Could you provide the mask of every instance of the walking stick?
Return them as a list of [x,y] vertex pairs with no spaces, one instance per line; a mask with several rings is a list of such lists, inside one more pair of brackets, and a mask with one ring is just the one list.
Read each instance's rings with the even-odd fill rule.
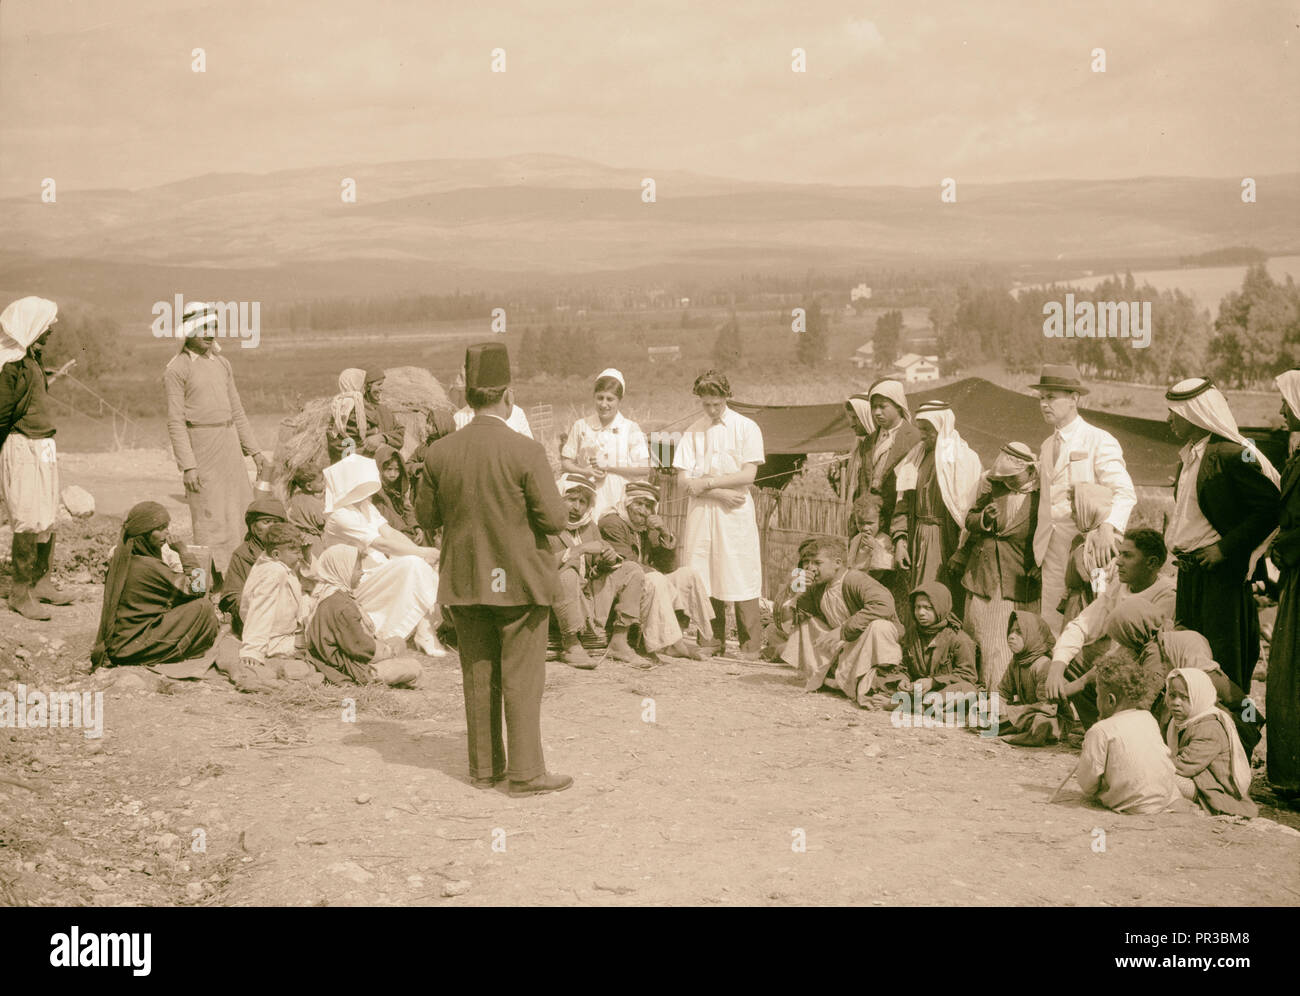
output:
[[[1074,774],[1073,767],[1071,770],[1060,783],[1049,799],[1048,804],[1055,802],[1056,798],[1065,787]],[[1067,700],[1073,721],[1082,725],[1076,708],[1073,703]]]

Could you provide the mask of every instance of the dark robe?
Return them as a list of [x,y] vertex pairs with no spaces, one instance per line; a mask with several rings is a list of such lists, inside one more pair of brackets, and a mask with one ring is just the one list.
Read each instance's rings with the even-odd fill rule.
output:
[[178,575],[156,557],[136,554],[131,557],[127,576],[105,647],[112,665],[154,665],[190,659],[201,655],[214,645],[218,634],[218,619],[202,585],[192,584],[192,572],[199,564],[180,550],[185,572]]
[[243,622],[240,613],[240,606],[242,591],[248,575],[263,550],[255,540],[248,538],[233,552],[226,572],[223,576],[219,605],[220,609],[230,615],[232,630],[235,636],[242,637]]
[[931,580],[939,580],[953,594],[954,611],[959,617],[963,614],[965,593],[959,577],[951,577],[949,561],[958,549],[962,525],[954,520],[944,502],[935,468],[934,455],[931,451],[924,454],[917,470],[916,488],[898,495],[891,527],[891,534],[895,539],[906,538],[911,562],[908,587],[910,591]]
[[349,592],[337,591],[323,600],[307,622],[304,632],[305,642],[311,661],[327,680],[335,684],[365,683],[375,680],[375,671],[371,664],[378,648],[372,627],[367,624],[354,597]]
[[1287,461],[1282,473],[1279,533],[1272,545],[1272,558],[1280,573],[1281,591],[1268,661],[1265,708],[1269,720],[1266,758],[1268,779],[1272,786],[1288,794],[1300,794],[1300,451]]
[[[1243,446],[1213,435],[1200,465],[1196,483],[1196,498],[1203,515],[1220,535],[1219,547],[1225,560],[1211,569],[1178,567],[1175,624],[1202,633],[1210,643],[1214,659],[1232,681],[1247,691],[1261,650],[1258,612],[1247,575],[1250,555],[1279,523],[1279,491],[1254,462],[1242,460]],[[1181,462],[1175,475],[1176,482],[1181,472]]]
[[[876,513],[868,510],[870,504],[866,499],[872,495],[879,501],[878,530],[888,535],[895,510],[897,495],[896,467],[921,440],[920,431],[908,420],[898,426],[889,450],[882,457],[880,467],[876,466],[876,448],[880,435],[880,430],[860,439],[855,455],[857,472],[851,496],[852,510],[849,521],[848,540],[852,539]],[[900,618],[905,616],[908,593],[910,589],[908,572],[883,568],[871,573],[888,588],[897,606]],[[870,564],[863,560],[850,566],[868,570]]]
[[[367,434],[372,435],[377,432],[384,437],[384,443],[399,451],[404,439],[405,429],[387,406],[367,400],[365,407],[367,423]],[[340,432],[332,420],[326,428],[327,449],[331,464],[342,458],[346,439],[352,439],[355,452],[368,456],[374,456],[375,448],[367,446],[360,436],[356,421],[356,415],[354,410],[348,417],[346,431]]]

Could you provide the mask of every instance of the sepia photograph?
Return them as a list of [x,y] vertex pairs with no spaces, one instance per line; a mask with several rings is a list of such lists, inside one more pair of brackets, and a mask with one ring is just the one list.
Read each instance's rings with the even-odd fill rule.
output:
[[1300,418],[1300,11],[1281,0],[744,2],[446,4],[431,0],[0,0],[0,902],[34,968],[94,967],[170,979],[192,908],[859,907],[913,935],[952,911],[981,908],[1036,947],[1066,929],[1031,912],[1076,907],[1086,970],[1263,968],[1272,953],[1253,910],[1300,906]]

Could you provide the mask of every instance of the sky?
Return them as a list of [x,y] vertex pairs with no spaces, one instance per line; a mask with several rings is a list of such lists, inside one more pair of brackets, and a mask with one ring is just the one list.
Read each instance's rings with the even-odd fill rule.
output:
[[[169,0],[0,0],[0,196],[37,195],[44,176],[66,189],[150,186],[213,172],[249,172],[436,158],[491,158],[536,152],[568,155],[620,167],[679,170],[752,180],[853,185],[937,185],[945,176],[972,183],[1152,176],[1253,177],[1300,170],[1300,6],[1271,0],[1126,2],[913,0],[860,3],[837,0],[611,3],[606,0],[446,3],[435,0]],[[506,72],[490,72],[495,48],[506,50]],[[193,73],[191,51],[205,49],[206,73]],[[794,48],[806,51],[806,73],[791,71]],[[1091,71],[1095,48],[1105,49],[1106,72]]]

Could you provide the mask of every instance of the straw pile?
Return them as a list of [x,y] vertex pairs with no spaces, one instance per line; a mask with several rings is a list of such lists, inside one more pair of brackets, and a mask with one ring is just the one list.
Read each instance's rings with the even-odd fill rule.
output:
[[[454,409],[445,391],[432,373],[420,367],[404,366],[387,369],[381,393],[382,403],[392,411],[406,429],[402,455],[407,458],[427,437],[432,413],[438,409],[450,416]],[[301,411],[282,420],[273,463],[273,481],[276,491],[283,499],[287,494],[289,481],[301,468],[311,465],[323,467],[327,461],[326,430],[330,422],[331,396],[310,400]]]

